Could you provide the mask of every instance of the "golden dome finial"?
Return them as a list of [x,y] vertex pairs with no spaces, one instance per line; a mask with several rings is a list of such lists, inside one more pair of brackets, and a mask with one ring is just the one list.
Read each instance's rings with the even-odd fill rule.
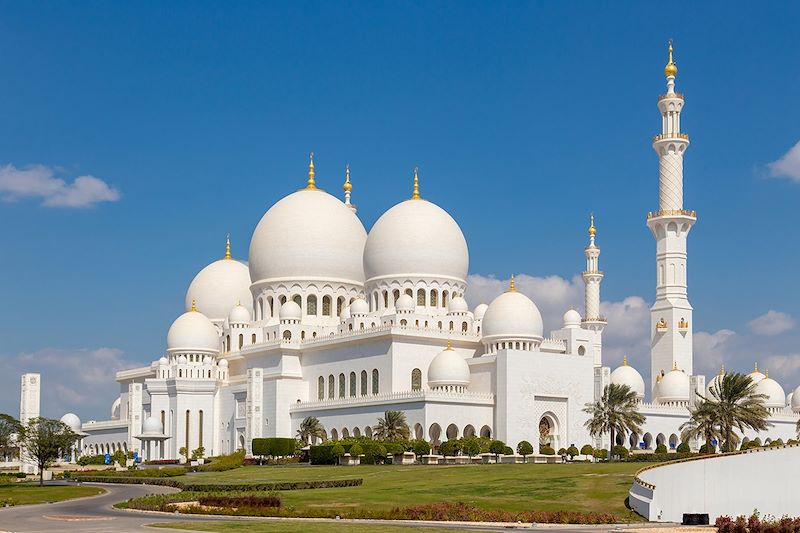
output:
[[589,236],[594,237],[596,234],[596,229],[594,223],[594,217],[592,212],[590,215],[590,227],[588,228],[588,232]]
[[419,192],[419,184],[418,171],[418,167],[415,167],[414,171],[413,190],[411,199],[417,200],[421,199]]
[[757,361],[756,363],[755,361],[754,368],[754,372],[759,372],[758,365]]
[[190,311],[193,312],[197,312],[196,300],[194,299],[193,298]]
[[673,54],[672,39],[670,39],[668,48],[669,58],[668,63],[665,67],[664,71],[665,77],[675,77],[678,71],[677,67],[673,60]]
[[448,338],[447,343],[446,351],[447,350],[452,350],[452,342],[451,338]]
[[673,361],[673,366],[672,370],[679,370],[677,363],[677,361]]
[[515,278],[513,274],[512,274],[509,281],[509,285],[507,291],[505,292],[516,292],[515,282]]
[[346,192],[350,192],[352,189],[352,185],[350,181],[350,171],[349,164],[347,164],[346,167],[346,179],[343,186],[343,190]]
[[628,366],[627,355],[624,355],[623,360],[623,366]]
[[726,372],[725,371],[724,362],[721,366],[720,372],[720,376],[724,376]]
[[765,370],[765,379],[769,378],[769,370],[767,370],[769,369]]
[[307,187],[306,188],[311,190],[316,189],[315,182],[314,152],[313,154],[313,150],[310,154],[309,168],[308,175]]
[[232,259],[230,248],[230,237],[229,233],[226,237],[226,246],[224,259],[228,260]]

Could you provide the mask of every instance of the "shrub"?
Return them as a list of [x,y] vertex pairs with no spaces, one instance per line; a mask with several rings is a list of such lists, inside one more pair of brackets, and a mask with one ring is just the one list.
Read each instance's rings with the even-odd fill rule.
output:
[[191,459],[194,460],[202,459],[205,453],[205,450],[203,446],[201,446],[191,451]]
[[621,445],[615,445],[612,450],[613,455],[621,458],[625,458],[629,455],[629,451],[625,446]]
[[289,456],[294,454],[297,446],[297,441],[292,438],[257,438],[252,440],[252,445],[253,455],[264,456],[271,456],[276,457]]
[[360,444],[356,443],[350,447],[349,452],[351,456],[359,456],[363,454],[363,450]]
[[681,442],[677,447],[676,452],[679,453],[690,453],[690,446],[685,442]]
[[464,438],[462,445],[462,449],[464,453],[470,457],[472,457],[480,453],[480,445],[478,441],[475,437]]
[[517,453],[520,455],[525,456],[533,454],[533,447],[531,443],[524,440],[518,443],[517,449]]
[[385,447],[387,454],[395,455],[404,453],[406,450],[405,446],[401,443],[397,442],[386,442]]
[[134,470],[116,471],[112,469],[108,470],[98,470],[82,472],[72,472],[71,476],[78,479],[83,480],[88,477],[100,477],[135,478],[164,478],[185,475],[189,469],[179,467],[173,468],[151,469]]
[[[489,452],[495,454],[496,458],[500,454],[506,454],[506,445],[503,441],[497,440],[492,440],[489,447]],[[513,449],[512,451],[509,455],[513,455]]]
[[555,455],[556,453],[554,449],[551,446],[547,445],[543,445],[541,446],[540,447],[540,453],[544,455]]
[[505,446],[502,453],[505,455],[512,455],[514,454],[514,450],[509,446]]
[[335,444],[332,448],[331,450],[331,454],[335,457],[337,458],[342,456],[346,453],[343,446],[339,444]]
[[[174,487],[183,490],[183,494],[193,492],[235,492],[268,491],[299,490],[323,488],[337,488],[359,486],[363,484],[363,479],[357,478],[328,480],[262,483],[246,484],[187,483],[175,478],[138,478],[134,483]],[[80,478],[83,482],[114,483],[132,484],[131,477],[107,476],[85,476]]]
[[593,455],[594,451],[594,449],[590,444],[586,444],[585,446],[584,444],[580,450],[580,454],[585,456],[589,456]]
[[570,458],[572,460],[575,456],[579,454],[579,451],[577,447],[573,445],[571,445],[567,448],[566,453]]
[[97,465],[105,465],[105,458],[103,454],[97,455],[88,455],[80,457],[77,462],[80,466]]
[[212,495],[208,496],[202,496],[198,498],[199,505],[221,507],[246,507],[250,508],[269,507],[281,507],[281,501],[279,497],[274,495],[262,496],[225,496]]
[[655,450],[656,455],[657,454],[664,454],[669,453],[665,444],[658,444]]
[[384,462],[386,458],[387,454],[386,448],[383,444],[377,443],[376,445],[370,446],[365,454],[367,458],[372,458],[371,463],[376,464],[380,464]]
[[450,440],[443,442],[439,445],[439,452],[441,455],[450,456],[456,455],[458,450],[457,441],[451,438]]
[[593,456],[597,459],[605,460],[608,459],[608,450],[604,448],[594,449]]
[[422,439],[416,439],[412,441],[412,450],[418,457],[420,456],[429,454],[431,449],[430,444],[426,440]]
[[708,443],[701,445],[699,452],[702,454],[714,454],[716,451],[716,447]]
[[245,450],[239,450],[231,454],[216,457],[208,464],[200,465],[192,468],[194,471],[207,472],[217,472],[226,471],[241,467],[244,463],[245,454]]

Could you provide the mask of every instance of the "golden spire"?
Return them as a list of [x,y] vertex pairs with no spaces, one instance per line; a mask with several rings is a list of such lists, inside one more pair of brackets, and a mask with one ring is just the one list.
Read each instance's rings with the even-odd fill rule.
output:
[[196,300],[194,299],[193,298],[190,311],[193,312],[197,312]]
[[669,56],[669,60],[664,70],[665,77],[671,77],[669,76],[675,77],[678,71],[677,67],[673,60],[673,52],[672,41],[670,38],[668,49]]
[[623,360],[623,366],[628,366],[627,357],[627,355],[624,355]]
[[449,338],[448,338],[446,350],[452,351],[452,340]]
[[724,363],[721,365],[720,374],[718,375],[723,376],[724,376],[726,372],[725,371]]
[[413,190],[411,199],[417,200],[421,199],[419,192],[419,184],[418,171],[418,167],[415,167],[414,172]]
[[512,274],[509,281],[509,285],[507,290],[505,291],[508,292],[516,292],[515,282],[515,278],[513,274]]
[[306,189],[312,190],[316,188],[315,183],[315,179],[314,154],[312,151],[310,154],[309,168],[307,185]]
[[677,361],[673,361],[673,366],[672,370],[679,370],[677,363]]
[[758,364],[756,361],[754,367],[754,372],[759,372],[758,365]]
[[226,247],[224,259],[228,260],[232,259],[230,248],[230,238],[229,233],[226,237]]
[[343,187],[344,192],[350,192],[352,189],[352,185],[350,181],[350,171],[349,164],[347,164],[346,167],[346,179],[344,184]]
[[596,229],[594,223],[594,217],[592,212],[590,215],[590,226],[588,230],[588,232],[589,236],[594,237],[596,234]]
[[769,377],[769,373],[768,368],[765,372],[765,379],[768,379]]

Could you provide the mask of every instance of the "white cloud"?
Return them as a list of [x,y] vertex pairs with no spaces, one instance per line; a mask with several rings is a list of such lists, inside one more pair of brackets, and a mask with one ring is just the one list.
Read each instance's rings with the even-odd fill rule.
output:
[[20,375],[25,372],[39,372],[42,376],[41,412],[44,417],[59,418],[66,412],[76,412],[84,421],[91,418],[106,419],[110,416],[110,404],[119,396],[119,386],[115,380],[115,373],[120,370],[141,366],[141,363],[126,360],[121,350],[114,348],[78,349],[73,350],[52,348],[46,348],[33,352],[26,352],[13,355],[0,356],[0,411],[18,416]]
[[800,182],[800,142],[797,142],[789,151],[776,161],[767,164],[771,177],[786,177],[796,182]]
[[693,353],[694,373],[707,375],[708,380],[716,374],[724,363],[731,370],[736,370],[736,362],[733,357],[733,346],[738,339],[734,331],[727,329],[722,329],[712,333],[700,331],[693,333]]
[[785,313],[773,310],[769,310],[766,314],[760,316],[748,322],[747,326],[755,334],[766,336],[772,336],[780,334],[790,330],[794,327],[795,323],[794,319],[789,315]]
[[43,206],[50,207],[60,207],[79,208],[90,207],[101,202],[113,202],[119,200],[121,196],[119,191],[100,179],[89,175],[77,177],[70,183],[56,177],[53,169],[43,165],[35,165],[25,169],[19,169],[9,164],[0,168],[0,199],[7,202],[12,202],[27,198],[36,198],[41,200]]

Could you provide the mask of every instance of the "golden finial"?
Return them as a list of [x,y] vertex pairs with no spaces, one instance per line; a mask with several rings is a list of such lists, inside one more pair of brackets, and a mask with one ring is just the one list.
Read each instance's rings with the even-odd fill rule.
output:
[[347,164],[346,167],[346,178],[345,182],[343,186],[343,190],[346,192],[350,192],[352,188],[352,185],[350,181],[350,171],[349,164]]
[[588,232],[589,236],[594,237],[596,234],[596,229],[594,223],[594,217],[592,212],[590,215],[590,226],[588,230]]
[[415,167],[414,172],[413,190],[411,199],[417,200],[421,199],[419,192],[419,184],[418,171],[418,167]]
[[679,369],[676,361],[673,361],[673,366],[672,370],[677,370]]
[[449,338],[448,338],[446,350],[452,350],[452,340]]
[[755,361],[754,368],[754,372],[759,372],[758,365],[757,361],[756,363]]
[[306,188],[310,190],[316,189],[315,182],[314,152],[311,152],[310,155],[309,168],[307,186]]
[[623,366],[628,366],[627,355],[624,355],[623,360]]
[[232,259],[230,248],[230,238],[229,233],[226,237],[226,247],[224,259],[228,260]]
[[725,368],[723,363],[721,366],[720,372],[720,376],[724,376],[725,374]]
[[515,278],[513,274],[512,274],[509,281],[509,285],[507,291],[505,292],[516,292],[515,282]]
[[675,77],[678,71],[677,67],[673,60],[673,55],[672,39],[670,39],[668,49],[669,55],[669,59],[668,63],[665,67],[664,71],[665,77],[671,77],[669,76]]
[[765,379],[768,379],[769,377],[769,373],[768,368],[765,372]]
[[193,312],[197,312],[196,300],[194,299],[193,298],[190,311]]

